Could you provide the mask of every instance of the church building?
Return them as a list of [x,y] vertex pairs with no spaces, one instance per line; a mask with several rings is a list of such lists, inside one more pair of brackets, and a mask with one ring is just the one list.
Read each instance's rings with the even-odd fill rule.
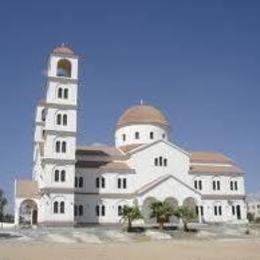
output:
[[143,214],[145,223],[151,223],[149,205],[156,200],[167,201],[172,205],[193,207],[197,214],[197,222],[202,223],[242,223],[247,221],[247,208],[245,202],[244,172],[229,157],[217,152],[191,151],[183,149],[172,142],[169,137],[169,122],[159,109],[151,105],[135,105],[129,108],[124,112],[116,123],[113,146],[77,145],[78,73],[78,62],[79,56],[69,47],[63,45],[56,48],[50,53],[47,65],[47,76],[45,86],[45,98],[38,103],[36,110],[32,180],[15,180],[15,220],[16,226],[25,221],[44,226],[77,226],[89,224],[115,224],[120,222],[124,205],[131,205],[137,203]]

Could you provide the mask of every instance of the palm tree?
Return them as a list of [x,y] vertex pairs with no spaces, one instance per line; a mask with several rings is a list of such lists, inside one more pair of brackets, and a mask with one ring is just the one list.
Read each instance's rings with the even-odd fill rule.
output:
[[143,218],[140,210],[137,204],[133,205],[135,206],[126,206],[126,204],[123,208],[122,215],[122,220],[125,222],[127,222],[127,230],[129,233],[132,229],[132,223],[134,220],[141,219]]
[[195,219],[196,218],[196,214],[195,209],[185,206],[181,206],[183,207],[179,207],[175,210],[174,215],[178,218],[182,220],[184,229],[185,232],[189,232],[188,223]]
[[4,207],[5,207],[7,203],[7,199],[6,199],[2,190],[0,188],[0,222],[3,222],[4,218]]
[[166,222],[170,220],[169,219],[174,213],[174,209],[168,202],[164,201],[165,202],[158,201],[154,202],[150,205],[151,211],[152,209],[151,216],[149,217],[153,218],[157,218],[156,219],[159,224],[160,229],[163,230],[165,221]]

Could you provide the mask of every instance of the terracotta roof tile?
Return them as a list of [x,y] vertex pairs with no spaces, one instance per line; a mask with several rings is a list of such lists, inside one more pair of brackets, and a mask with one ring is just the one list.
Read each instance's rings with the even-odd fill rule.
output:
[[192,164],[193,163],[195,162],[200,163],[228,163],[232,162],[232,160],[226,156],[220,153],[216,152],[203,152],[200,151],[196,152],[190,152],[190,156]]
[[166,117],[156,108],[152,106],[148,105],[138,105],[129,108],[122,114],[117,123],[117,128],[123,127],[123,126],[131,124],[158,124],[164,126],[168,126],[168,123]]

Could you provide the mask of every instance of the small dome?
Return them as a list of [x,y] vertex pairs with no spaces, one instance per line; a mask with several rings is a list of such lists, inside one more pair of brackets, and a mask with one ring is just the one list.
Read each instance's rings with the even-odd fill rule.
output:
[[53,53],[60,54],[74,54],[74,51],[70,48],[66,46],[63,44],[60,46],[56,47],[53,51]]
[[152,124],[159,125],[164,127],[168,127],[168,123],[165,116],[156,108],[152,106],[148,105],[138,105],[131,107],[125,111],[119,119],[117,123],[117,128],[120,128],[127,125],[132,124]]

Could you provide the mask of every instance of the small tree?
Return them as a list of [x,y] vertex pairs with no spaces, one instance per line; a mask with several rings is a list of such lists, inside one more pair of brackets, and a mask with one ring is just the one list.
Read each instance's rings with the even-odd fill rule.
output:
[[165,202],[157,201],[155,202],[154,202],[150,205],[151,211],[152,209],[151,216],[149,217],[153,218],[157,218],[156,219],[159,224],[160,229],[163,230],[165,222],[169,221],[169,219],[174,213],[174,209],[168,202],[164,201]]
[[194,209],[189,207],[183,206],[182,207],[178,207],[174,213],[174,215],[178,218],[182,220],[184,229],[185,232],[189,232],[188,223],[195,219],[196,217],[196,213]]
[[133,205],[135,206],[125,206],[123,207],[122,216],[122,220],[125,222],[127,222],[127,230],[128,232],[132,231],[132,223],[134,220],[141,219],[143,218],[140,210],[137,204]]
[[0,189],[0,222],[3,222],[4,220],[4,208],[7,204],[7,200],[4,195],[3,191]]
[[253,222],[255,219],[255,217],[253,213],[249,212],[247,214],[247,218],[249,222]]

